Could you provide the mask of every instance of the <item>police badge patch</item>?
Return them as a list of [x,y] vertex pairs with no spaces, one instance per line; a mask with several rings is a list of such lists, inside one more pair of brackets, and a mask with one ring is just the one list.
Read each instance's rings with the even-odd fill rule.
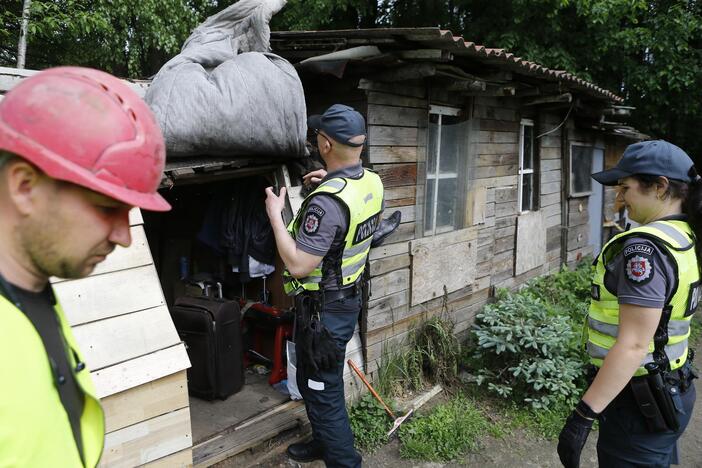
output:
[[626,270],[627,278],[633,282],[641,284],[651,279],[652,273],[652,263],[650,258],[639,255],[635,255],[626,260]]
[[311,212],[306,215],[303,225],[303,229],[305,233],[309,235],[314,234],[318,231],[320,222],[320,217],[316,214]]
[[321,220],[325,214],[325,210],[317,205],[310,205],[307,210],[302,227],[305,233],[309,235],[312,235],[318,232]]

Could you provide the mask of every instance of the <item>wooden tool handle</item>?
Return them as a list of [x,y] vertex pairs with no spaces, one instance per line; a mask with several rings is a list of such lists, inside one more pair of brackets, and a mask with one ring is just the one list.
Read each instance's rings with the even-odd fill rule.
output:
[[350,359],[346,362],[348,362],[349,366],[353,369],[376,399],[383,407],[388,415],[394,420],[396,419],[394,414],[377,393],[354,362]]

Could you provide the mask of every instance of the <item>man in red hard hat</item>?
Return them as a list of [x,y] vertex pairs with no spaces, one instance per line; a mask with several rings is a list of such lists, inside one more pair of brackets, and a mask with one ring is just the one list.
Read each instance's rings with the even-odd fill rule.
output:
[[94,467],[99,461],[104,442],[104,416],[82,356],[49,283],[49,277],[76,278],[87,276],[118,245],[126,247],[131,243],[128,213],[132,206],[163,212],[171,207],[157,192],[165,160],[164,139],[148,107],[125,83],[102,71],[73,67],[62,67],[42,71],[20,83],[0,101],[0,377],[0,467],[14,466]]

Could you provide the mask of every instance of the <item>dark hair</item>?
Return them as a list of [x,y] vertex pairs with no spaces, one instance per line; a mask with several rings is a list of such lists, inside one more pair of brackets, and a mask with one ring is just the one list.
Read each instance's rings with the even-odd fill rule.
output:
[[[690,170],[689,174],[693,182],[688,183],[679,180],[669,179],[669,185],[663,197],[670,197],[682,200],[682,211],[688,218],[687,222],[691,227],[696,239],[695,247],[699,265],[702,272],[702,181],[694,166]],[[660,176],[638,174],[631,176],[638,181],[645,190],[649,189],[659,182]]]
[[13,161],[19,157],[14,154],[6,151],[0,150],[0,170],[1,170],[9,163]]

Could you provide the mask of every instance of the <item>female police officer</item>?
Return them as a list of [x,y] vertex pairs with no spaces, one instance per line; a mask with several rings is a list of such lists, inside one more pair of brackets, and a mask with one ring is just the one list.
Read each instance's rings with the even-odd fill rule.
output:
[[558,454],[565,467],[577,467],[583,446],[595,419],[601,421],[597,447],[599,467],[665,467],[678,461],[676,443],[689,421],[695,400],[695,393],[688,344],[691,317],[698,305],[700,280],[699,261],[701,248],[694,239],[702,235],[702,181],[688,155],[675,145],[658,139],[629,145],[615,168],[594,174],[592,178],[605,185],[618,185],[618,198],[625,204],[630,218],[641,226],[618,235],[606,244],[597,258],[592,287],[592,299],[588,319],[588,353],[597,373],[590,386],[566,422],[559,438]]

